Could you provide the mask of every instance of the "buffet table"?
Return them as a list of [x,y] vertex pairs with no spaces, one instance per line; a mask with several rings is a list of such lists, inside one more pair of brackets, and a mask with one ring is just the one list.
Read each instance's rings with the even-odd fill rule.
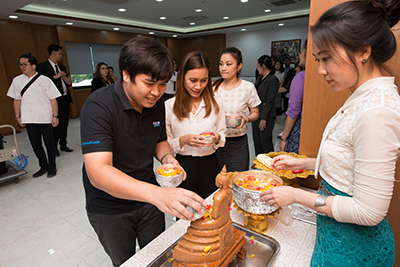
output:
[[[267,218],[269,226],[268,230],[265,234],[276,239],[280,245],[280,251],[272,266],[277,267],[287,267],[291,266],[302,267],[310,266],[310,262],[314,247],[316,232],[316,227],[311,224],[294,219],[291,220],[287,225],[274,218]],[[158,256],[166,250],[185,233],[190,222],[182,220],[180,220],[173,225],[124,263],[121,267],[141,267],[148,266]],[[233,222],[243,226],[245,219],[243,214],[239,212],[233,207],[230,213]],[[212,204],[213,200],[211,195],[206,200],[208,204]],[[281,216],[278,213],[277,217]]]

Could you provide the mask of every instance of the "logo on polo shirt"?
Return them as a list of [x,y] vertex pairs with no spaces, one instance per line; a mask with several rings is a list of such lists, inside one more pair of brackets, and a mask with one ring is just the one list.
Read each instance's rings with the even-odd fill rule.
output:
[[160,121],[156,121],[154,122],[153,123],[153,127],[160,127]]
[[81,146],[89,145],[94,144],[100,144],[100,141],[90,141],[88,142],[82,142]]

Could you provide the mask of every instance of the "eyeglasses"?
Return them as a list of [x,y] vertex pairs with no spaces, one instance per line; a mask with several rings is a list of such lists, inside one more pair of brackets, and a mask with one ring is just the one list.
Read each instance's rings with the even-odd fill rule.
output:
[[21,69],[21,67],[25,67],[32,64],[28,63],[21,63],[23,64],[19,63],[17,64]]

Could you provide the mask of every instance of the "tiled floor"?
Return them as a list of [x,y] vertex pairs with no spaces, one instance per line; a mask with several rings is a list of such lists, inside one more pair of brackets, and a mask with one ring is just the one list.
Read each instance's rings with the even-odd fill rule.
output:
[[[75,150],[71,153],[61,152],[61,156],[57,158],[58,175],[49,180],[46,175],[35,179],[30,176],[39,169],[37,160],[32,151],[25,128],[16,136],[21,153],[29,157],[29,164],[26,169],[28,174],[20,177],[19,182],[7,181],[0,184],[0,267],[31,267],[35,266],[46,267],[69,266],[73,267],[80,266],[111,266],[111,262],[101,246],[86,217],[84,192],[81,179],[82,157],[80,150],[79,119],[71,119],[69,128],[68,145]],[[285,116],[280,116],[274,130],[274,137],[283,130]],[[15,146],[12,135],[5,137],[6,142],[5,147]],[[249,136],[250,154],[252,160],[254,157],[254,149],[250,131]],[[166,223],[168,228],[174,221],[171,216],[166,216]],[[158,167],[158,161],[154,167]]]

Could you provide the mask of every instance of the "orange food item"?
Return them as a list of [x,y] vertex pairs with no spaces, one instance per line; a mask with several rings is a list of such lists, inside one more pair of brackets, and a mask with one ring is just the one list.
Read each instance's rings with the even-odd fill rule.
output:
[[210,132],[202,132],[204,133],[200,133],[200,136],[206,137],[210,136],[214,136],[214,133]]
[[157,173],[162,176],[167,177],[172,177],[177,176],[183,173],[183,170],[181,168],[172,166],[161,166],[157,168]]
[[274,187],[281,186],[281,184],[277,181],[273,179],[266,179],[262,177],[255,175],[250,175],[243,177],[234,181],[236,185],[249,190],[258,191],[264,191],[270,189]]

